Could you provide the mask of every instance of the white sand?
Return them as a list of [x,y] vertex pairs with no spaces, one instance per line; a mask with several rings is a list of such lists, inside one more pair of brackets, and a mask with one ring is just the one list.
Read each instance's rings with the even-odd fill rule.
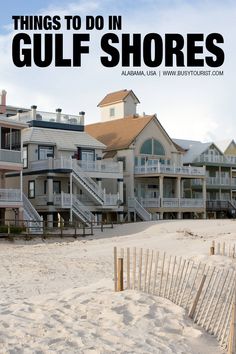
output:
[[27,242],[17,241],[13,243],[0,242],[0,263],[1,267],[0,288],[0,353],[112,353],[197,353],[201,354],[222,353],[215,339],[193,324],[186,315],[184,310],[165,299],[132,291],[113,293],[113,245],[121,247],[145,247],[166,251],[170,254],[188,257],[194,260],[204,260],[227,268],[232,267],[232,260],[222,256],[208,256],[209,247],[212,240],[230,243],[236,242],[236,221],[228,220],[181,220],[132,224],[117,226],[113,229],[107,229],[102,233],[97,231],[96,236],[78,240],[48,240],[44,242],[37,240]]

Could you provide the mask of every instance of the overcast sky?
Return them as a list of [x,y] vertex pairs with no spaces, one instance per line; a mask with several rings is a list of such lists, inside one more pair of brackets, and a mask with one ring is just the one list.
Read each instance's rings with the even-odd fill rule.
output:
[[[62,108],[65,113],[77,114],[82,110],[86,112],[86,124],[100,121],[100,115],[97,104],[107,93],[122,89],[132,89],[142,103],[138,106],[139,113],[151,114],[156,113],[160,121],[171,137],[208,141],[213,140],[236,139],[235,71],[236,53],[236,2],[228,0],[223,1],[203,0],[198,1],[170,0],[154,0],[118,1],[112,0],[76,1],[52,1],[48,0],[32,1],[14,1],[10,0],[1,5],[0,28],[0,89],[7,89],[7,104],[29,107],[33,104],[37,105],[39,110],[53,111],[57,108]],[[48,68],[39,69],[35,66],[28,68],[18,68],[13,65],[11,51],[12,37],[17,33],[13,31],[11,15],[32,15],[79,15],[84,19],[86,15],[102,15],[106,21],[108,15],[122,15],[122,30],[116,33],[143,33],[155,32],[163,35],[167,33],[181,33],[184,37],[188,33],[202,33],[206,35],[213,32],[217,32],[223,35],[225,42],[222,46],[225,53],[225,64],[219,69],[224,71],[224,76],[192,77],[165,77],[151,76],[142,77],[121,76],[122,67],[110,68],[103,67],[100,61],[100,56],[104,54],[100,47],[100,39],[106,31],[106,25],[104,31],[90,31],[90,53],[82,58],[82,68],[56,68],[52,65]],[[69,59],[72,54],[71,40],[73,31],[64,31],[64,46],[65,54]],[[163,64],[157,71],[166,69]],[[143,65],[141,69],[147,71],[147,67]]]

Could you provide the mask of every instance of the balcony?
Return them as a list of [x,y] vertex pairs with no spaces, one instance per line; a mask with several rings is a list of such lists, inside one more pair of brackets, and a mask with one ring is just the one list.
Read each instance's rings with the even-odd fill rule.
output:
[[[62,192],[61,194],[54,194],[53,201],[55,207],[60,208],[66,208],[66,209],[71,207],[71,194]],[[104,206],[117,206],[118,198],[119,200],[119,195],[117,194],[108,194],[104,193]],[[35,198],[35,199],[33,203],[37,206],[47,206],[47,196],[45,195],[40,195]],[[77,195],[76,198],[85,205],[94,205],[94,204],[87,196],[83,194],[84,195]]]
[[21,193],[20,189],[0,189],[0,205],[3,206],[10,205],[14,206],[14,204],[16,204],[18,205],[22,203],[21,197]]
[[206,154],[202,155],[197,158],[196,158],[194,162],[210,163],[219,164],[229,164],[231,165],[236,164],[236,156],[230,155],[223,155],[225,156],[219,155],[215,155]]
[[117,173],[122,174],[123,172],[122,165],[116,162],[104,161],[105,160],[91,161],[83,161],[71,159],[61,158],[59,159],[55,159],[39,160],[29,163],[29,170],[34,171],[54,169],[68,169],[68,170],[72,169],[74,164],[79,166],[83,172],[97,172],[106,174],[107,173]]
[[200,176],[204,177],[205,175],[205,168],[203,167],[182,166],[177,166],[169,165],[171,166],[166,165],[162,165],[158,163],[150,165],[136,166],[135,165],[134,172],[136,174],[154,174],[175,175],[196,176]]
[[162,207],[175,208],[204,208],[205,204],[203,199],[199,199],[183,198],[163,198],[162,203]]
[[59,123],[63,124],[76,125],[84,125],[84,116],[80,116],[74,115],[55,112],[36,111],[33,110],[31,111],[19,113],[17,115],[9,117],[9,119],[11,119],[26,123],[34,121],[38,122]]
[[[222,177],[208,177],[207,176],[206,181],[207,186],[226,186],[230,188],[231,187],[236,187],[236,178]],[[191,185],[196,187],[197,186],[202,186],[202,180],[198,179],[194,179],[191,181]]]
[[15,163],[21,164],[21,151],[11,150],[4,149],[0,149],[0,162]]
[[158,197],[159,198],[140,198],[140,203],[143,207],[148,208],[174,208],[178,209],[185,208],[204,208],[205,203],[203,199],[182,198],[162,198],[162,199]]
[[82,169],[83,171],[88,172],[95,172],[114,173],[121,173],[123,172],[123,168],[122,164],[115,162],[101,160],[95,161],[85,161],[77,160],[78,164]]

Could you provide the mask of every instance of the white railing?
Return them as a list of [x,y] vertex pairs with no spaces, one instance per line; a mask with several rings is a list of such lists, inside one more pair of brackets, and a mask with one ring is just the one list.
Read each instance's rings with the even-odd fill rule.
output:
[[140,198],[140,202],[143,207],[158,208],[160,207],[160,198]]
[[227,163],[227,160],[225,156],[223,156],[219,155],[221,156],[204,154],[202,155],[198,157],[197,157],[195,161],[198,162],[202,162],[219,163]]
[[236,164],[236,156],[230,155],[225,155],[228,162],[232,164]]
[[141,204],[136,198],[129,198],[128,201],[128,208],[130,209],[134,209],[137,213],[144,221],[148,221],[152,220],[152,216]]
[[21,200],[21,193],[20,189],[0,189],[0,203],[3,202],[20,202]]
[[117,205],[117,202],[119,198],[118,194],[104,194],[104,205],[108,205],[115,206]]
[[[48,112],[40,111],[37,110],[35,120],[41,121],[61,123],[75,125],[84,125],[84,117],[82,116],[73,115],[69,114],[61,113],[60,115],[56,113],[52,112]],[[9,117],[9,119],[15,120],[26,123],[33,120],[33,111],[29,111],[27,112],[18,113],[17,115]]]
[[205,174],[205,168],[203,167],[182,166],[166,166],[159,164],[157,166],[153,165],[135,166],[134,171],[135,174],[162,174],[183,175],[195,175],[204,176]]
[[29,169],[33,171],[45,170],[49,169],[49,161],[48,159],[46,160],[40,160],[34,161],[29,163]]
[[93,179],[91,178],[80,168],[75,160],[72,160],[72,163],[73,171],[76,177],[80,179],[84,182],[85,186],[89,188],[92,192],[93,193],[97,196],[103,201],[103,196],[104,198],[103,191]]
[[162,201],[162,207],[175,208],[182,208],[189,207],[193,208],[195,207],[197,208],[204,207],[204,200],[202,199],[183,198],[182,198],[163,198]]
[[206,179],[206,183],[209,185],[230,185],[230,178],[224,177],[207,177]]
[[21,163],[21,152],[19,151],[3,149],[0,149],[0,162],[6,162],[17,163]]
[[76,213],[77,211],[79,215],[80,214],[85,221],[91,223],[93,220],[94,222],[94,216],[86,206],[84,205],[74,196],[73,199],[73,210],[74,208]]
[[[23,206],[28,215],[30,216],[31,220],[39,222],[43,221],[42,220],[41,216],[40,216],[34,207],[25,195],[23,193]],[[41,227],[41,224],[40,225]]]
[[79,160],[77,162],[80,168],[82,168],[83,171],[89,172],[93,172],[112,173],[121,173],[123,172],[122,165],[117,162],[106,161],[102,160],[92,161],[85,161]]

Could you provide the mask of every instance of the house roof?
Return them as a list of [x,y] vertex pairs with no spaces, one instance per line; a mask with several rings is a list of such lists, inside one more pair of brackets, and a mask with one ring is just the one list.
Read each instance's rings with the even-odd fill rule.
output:
[[225,152],[230,145],[231,143],[235,144],[234,140],[230,139],[227,140],[219,141],[216,142],[216,144],[222,152]]
[[203,143],[199,141],[187,140],[177,139],[173,139],[174,142],[179,144],[182,148],[184,148],[186,152],[184,156],[183,157],[183,162],[186,163],[190,163],[194,162],[194,160],[204,152],[211,146],[213,145],[219,150],[221,154],[223,154],[219,146],[212,142]]
[[138,99],[131,89],[129,90],[125,89],[123,90],[122,90],[114,92],[108,94],[101,100],[97,106],[100,107],[116,103],[124,101],[128,95],[129,96],[131,93],[135,99],[137,103],[140,103]]
[[22,133],[22,138],[24,143],[39,143],[52,145],[56,145],[59,150],[73,150],[79,146],[84,147],[92,148],[105,149],[105,145],[87,133],[85,132],[69,131],[50,129],[41,128],[35,127],[24,129]]
[[117,150],[125,149],[129,147],[133,141],[151,120],[157,116],[153,115],[148,115],[135,117],[132,115],[127,117],[110,121],[105,122],[101,122],[85,126],[85,131],[90,134],[97,139],[107,146],[106,151]]

